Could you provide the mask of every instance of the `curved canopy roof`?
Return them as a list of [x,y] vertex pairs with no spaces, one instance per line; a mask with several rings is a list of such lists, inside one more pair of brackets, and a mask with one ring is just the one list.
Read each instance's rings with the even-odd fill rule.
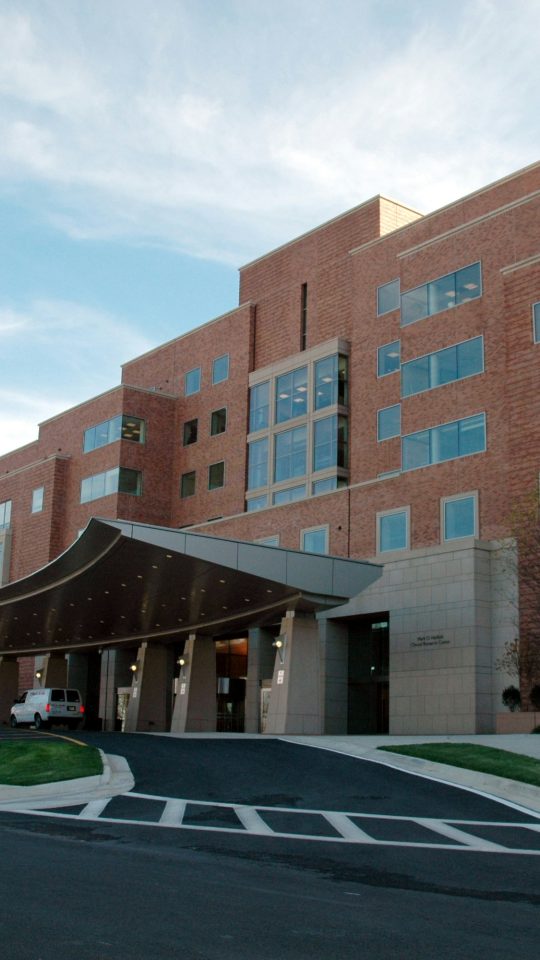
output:
[[286,609],[322,610],[343,604],[381,576],[382,567],[365,562],[317,555],[125,521],[92,519],[81,537],[58,558],[26,578],[0,588],[0,655],[17,656],[48,652],[80,650],[155,639],[166,643],[190,632],[216,635],[276,621]]

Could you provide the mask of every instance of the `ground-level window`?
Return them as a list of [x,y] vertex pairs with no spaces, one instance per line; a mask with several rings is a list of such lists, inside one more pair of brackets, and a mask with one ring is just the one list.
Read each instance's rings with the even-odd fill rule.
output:
[[409,507],[377,514],[377,552],[384,552],[398,550],[408,549],[409,543]]
[[320,527],[312,528],[301,531],[301,548],[305,553],[327,554],[328,550],[329,530],[327,525]]
[[444,541],[468,537],[477,536],[477,495],[474,493],[455,497],[443,498],[442,505],[443,537]]

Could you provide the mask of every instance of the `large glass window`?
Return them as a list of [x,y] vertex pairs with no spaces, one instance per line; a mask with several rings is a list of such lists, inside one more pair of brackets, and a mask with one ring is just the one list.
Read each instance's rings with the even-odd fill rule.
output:
[[347,486],[347,480],[342,477],[332,476],[314,481],[312,485],[312,491],[313,495],[334,491],[341,487]]
[[88,452],[121,439],[139,443],[144,443],[145,422],[139,418],[128,415],[119,415],[85,430],[83,441],[83,452]]
[[200,391],[201,387],[201,368],[197,367],[187,372],[184,377],[184,394],[187,396],[194,394]]
[[268,505],[268,496],[265,494],[260,496],[254,497],[247,500],[247,512],[253,512],[262,509],[266,508]]
[[533,335],[535,343],[540,343],[540,302],[533,304]]
[[269,411],[270,381],[266,381],[252,387],[250,391],[250,410],[249,431],[254,432],[269,427]]
[[382,285],[377,288],[377,313],[379,316],[399,308],[400,304],[400,281],[397,279]]
[[403,363],[401,369],[401,384],[402,396],[405,397],[483,372],[484,367],[483,358],[483,336],[475,338],[416,359]]
[[377,376],[381,377],[399,370],[400,366],[400,340],[384,345],[378,348],[377,359]]
[[212,373],[212,383],[215,385],[228,379],[229,373],[229,355],[225,354],[213,360]]
[[298,485],[300,486],[291,487],[283,490],[277,491],[273,494],[273,505],[280,505],[296,501],[305,498],[306,494],[306,485]]
[[222,408],[211,413],[211,435],[214,436],[226,432],[227,413],[226,408]]
[[254,489],[264,486],[268,483],[268,464],[269,442],[267,436],[261,439],[248,444],[248,490]]
[[224,460],[210,465],[208,469],[208,489],[213,490],[224,486]]
[[408,509],[385,513],[378,515],[377,519],[378,527],[378,552],[408,549]]
[[276,378],[276,423],[280,423],[307,413],[308,405],[308,380],[307,365]]
[[386,408],[380,409],[377,414],[377,439],[380,441],[399,436],[401,431],[401,405],[397,404]]
[[306,425],[278,433],[275,437],[274,482],[280,482],[294,477],[303,476],[306,472],[307,440],[307,430]]
[[401,298],[401,325],[404,326],[424,318],[462,304],[481,296],[482,292],[481,281],[481,266],[478,262],[427,283],[403,294]]
[[184,423],[183,428],[183,445],[186,446],[197,442],[198,434],[198,419],[195,418]]
[[12,500],[8,500],[0,503],[0,530],[9,528],[11,520]]
[[434,427],[403,437],[402,442],[402,467],[404,471],[484,451],[486,447],[485,414],[482,413],[471,417]]
[[45,487],[41,486],[33,490],[32,495],[32,501],[31,510],[32,514],[42,512],[44,503],[44,488]]
[[476,532],[476,495],[469,495],[452,498],[446,498],[443,502],[443,534],[444,540],[451,540],[466,537],[474,536]]
[[321,527],[301,531],[301,549],[305,552],[319,554],[328,554],[328,526]]
[[314,432],[313,441],[313,472],[331,467],[347,467],[347,418],[334,415],[323,419],[315,420],[313,427]]
[[314,406],[315,410],[338,404],[343,406],[347,404],[347,389],[348,385],[347,366],[347,357],[336,354],[315,362],[315,399]]
[[139,496],[142,492],[142,476],[141,472],[121,467],[117,467],[81,480],[81,487],[80,502],[85,503],[115,493],[125,493]]
[[195,494],[196,486],[196,471],[192,471],[185,473],[181,476],[180,487],[180,494],[181,498],[187,498],[192,496]]

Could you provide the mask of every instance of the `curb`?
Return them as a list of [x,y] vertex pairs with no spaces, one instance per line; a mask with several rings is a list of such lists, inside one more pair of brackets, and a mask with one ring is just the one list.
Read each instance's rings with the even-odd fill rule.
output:
[[103,764],[103,773],[98,775],[31,786],[0,785],[0,809],[50,807],[88,802],[93,799],[108,797],[127,792],[133,788],[134,780],[127,762],[122,756],[107,755],[100,749],[100,753]]

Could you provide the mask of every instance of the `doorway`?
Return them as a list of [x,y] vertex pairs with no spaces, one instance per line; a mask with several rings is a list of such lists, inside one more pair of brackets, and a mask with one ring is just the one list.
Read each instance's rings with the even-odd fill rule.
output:
[[349,627],[348,680],[348,714],[347,733],[352,734],[372,734],[388,733],[389,725],[389,620],[387,612],[356,619]]
[[217,719],[216,728],[217,732],[231,732],[240,733],[244,732],[246,685],[248,653],[248,637],[235,638],[216,640],[217,711]]

